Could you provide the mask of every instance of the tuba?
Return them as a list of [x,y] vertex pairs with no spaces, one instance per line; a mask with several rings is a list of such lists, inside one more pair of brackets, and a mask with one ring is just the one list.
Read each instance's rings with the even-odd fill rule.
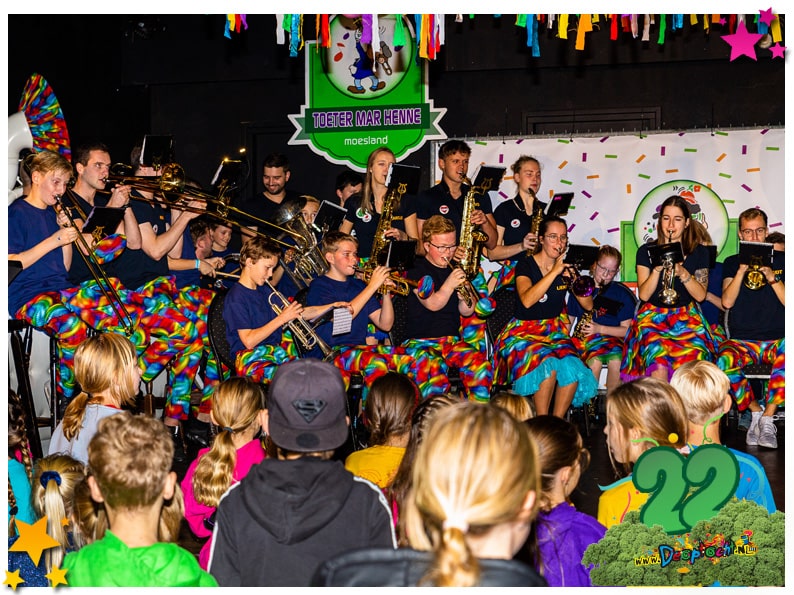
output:
[[490,188],[491,182],[489,178],[481,187],[474,186],[467,177],[463,175],[463,183],[471,186],[464,200],[459,243],[464,249],[465,253],[458,266],[464,270],[468,278],[472,279],[477,275],[483,246],[488,239],[487,235],[478,226],[471,223],[471,216],[475,208],[475,198],[477,194],[485,194]]
[[[329,361],[334,356],[333,351],[322,338],[318,335],[309,322],[299,317],[284,324],[302,348],[310,352],[316,345],[323,354],[323,361]],[[265,280],[265,282],[272,292],[268,299],[269,304],[276,315],[280,314],[290,303],[285,296],[276,290],[276,289],[269,281]]]
[[765,275],[759,270],[763,265],[763,259],[759,256],[752,256],[750,262],[749,269],[746,274],[744,281],[744,286],[752,290],[757,290],[763,287],[767,283]]

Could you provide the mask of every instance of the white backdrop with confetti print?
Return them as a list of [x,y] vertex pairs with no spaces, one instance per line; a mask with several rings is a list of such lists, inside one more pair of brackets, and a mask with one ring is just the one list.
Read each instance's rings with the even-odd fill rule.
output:
[[[541,162],[542,180],[539,198],[547,202],[555,193],[574,192],[574,197],[566,219],[571,243],[600,245],[604,243],[619,247],[624,256],[622,280],[635,281],[634,264],[636,248],[653,236],[658,207],[671,194],[681,195],[689,202],[694,217],[706,225],[718,250],[719,261],[737,251],[736,219],[745,208],[760,207],[768,214],[770,231],[784,231],[784,128],[764,129],[760,128],[709,132],[691,132],[557,138],[466,139],[472,151],[468,176],[474,180],[479,164],[498,165],[506,168],[505,176],[498,190],[489,193],[494,207],[517,194],[510,166],[522,155],[532,155]],[[441,172],[434,159],[435,179],[440,180]],[[434,141],[434,156],[442,143]]]

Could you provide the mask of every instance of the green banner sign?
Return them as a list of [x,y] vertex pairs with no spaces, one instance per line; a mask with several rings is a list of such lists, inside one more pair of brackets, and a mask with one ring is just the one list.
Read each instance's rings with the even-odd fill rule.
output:
[[[377,21],[377,38],[366,38],[360,19],[352,16],[336,15],[330,21],[331,48],[319,47],[316,42],[308,42],[304,52],[306,59],[306,104],[302,106],[301,113],[288,115],[297,131],[289,141],[291,145],[306,144],[316,153],[336,163],[344,164],[363,172],[370,152],[380,146],[388,146],[398,159],[420,148],[426,141],[447,138],[437,124],[447,109],[435,108],[428,96],[427,63],[416,59],[416,41],[411,21],[401,16],[400,28],[397,22],[398,15],[379,15]],[[394,45],[396,39],[403,45]]]

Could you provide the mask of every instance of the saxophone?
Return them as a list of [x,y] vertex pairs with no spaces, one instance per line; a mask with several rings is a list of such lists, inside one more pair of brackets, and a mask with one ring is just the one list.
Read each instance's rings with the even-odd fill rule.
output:
[[[395,187],[388,190],[384,197],[379,221],[377,226],[369,259],[365,266],[357,269],[363,276],[365,281],[368,282],[374,270],[378,265],[378,257],[388,250],[388,241],[385,234],[392,226],[393,215],[396,207],[407,189],[407,183],[400,183]],[[410,292],[411,287],[408,281],[395,272],[390,276],[395,285],[391,289],[384,284],[379,290],[380,295],[391,291],[398,294],[407,296]]]
[[[535,193],[531,188],[527,188],[533,199],[533,211],[530,220],[530,233],[534,234],[537,237],[539,233],[540,227],[544,217],[544,213],[543,209],[539,207]],[[527,256],[531,256],[538,250],[539,244],[537,242],[534,250],[529,249],[525,252]]]
[[584,326],[591,323],[593,319],[593,310],[586,310],[579,319],[576,324],[574,328],[573,332],[571,336],[580,340],[584,340],[585,336],[584,331]]
[[488,241],[488,237],[478,226],[471,223],[471,217],[476,205],[474,197],[478,194],[485,195],[491,185],[491,180],[487,178],[481,187],[474,186],[467,177],[463,176],[463,183],[471,186],[464,200],[459,245],[465,249],[465,254],[457,265],[464,270],[469,280],[477,276],[483,246]]

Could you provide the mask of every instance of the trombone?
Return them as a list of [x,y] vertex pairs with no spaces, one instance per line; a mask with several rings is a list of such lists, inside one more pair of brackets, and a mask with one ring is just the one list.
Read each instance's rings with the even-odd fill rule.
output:
[[[333,351],[329,345],[319,336],[309,322],[308,322],[301,316],[284,324],[292,334],[295,340],[308,352],[317,346],[323,354],[323,361],[330,361],[333,357]],[[291,304],[284,295],[277,291],[275,287],[267,280],[264,281],[271,290],[271,294],[268,298],[268,302],[273,311],[278,315],[287,307]]]
[[77,251],[83,259],[91,275],[101,291],[110,304],[118,318],[126,336],[131,337],[134,332],[135,324],[126,309],[116,289],[112,284],[102,266],[95,260],[93,249],[89,246],[77,225],[68,207],[64,205],[61,195],[56,196],[57,203],[69,221],[69,225],[78,231],[77,237],[74,241],[77,245]]

